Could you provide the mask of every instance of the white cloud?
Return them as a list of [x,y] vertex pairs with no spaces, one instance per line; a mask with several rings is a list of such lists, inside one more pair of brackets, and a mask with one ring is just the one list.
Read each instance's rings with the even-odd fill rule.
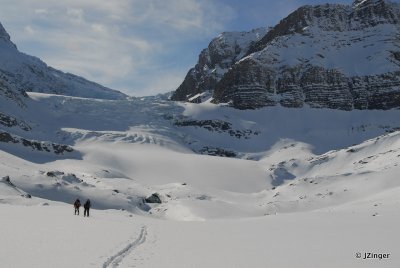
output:
[[72,23],[80,25],[85,23],[84,16],[84,11],[81,9],[72,8],[68,8],[66,13],[69,18],[69,19]]
[[39,8],[34,10],[35,14],[42,15],[47,15],[51,13],[46,9],[44,8]]
[[135,24],[148,23],[150,22],[156,25],[175,30],[179,32],[189,32],[194,31],[198,34],[208,33],[215,30],[220,30],[223,28],[223,24],[232,18],[234,13],[232,8],[228,6],[218,6],[214,1],[202,0],[204,1],[190,0],[170,0],[166,1],[158,0],[152,0],[144,1],[136,0],[131,7],[132,16],[130,17],[130,21]]
[[29,35],[31,36],[35,34],[35,31],[31,25],[28,25],[24,27],[24,31]]
[[183,78],[186,73],[186,70],[182,72],[176,71],[171,72],[155,71],[151,75],[145,76],[147,82],[140,87],[133,95],[138,96],[144,96],[155,95],[161,92],[169,92],[176,89],[178,85],[182,82]]
[[106,31],[106,27],[103,25],[99,23],[93,23],[92,25],[91,23],[91,28],[94,32],[101,33],[105,33]]

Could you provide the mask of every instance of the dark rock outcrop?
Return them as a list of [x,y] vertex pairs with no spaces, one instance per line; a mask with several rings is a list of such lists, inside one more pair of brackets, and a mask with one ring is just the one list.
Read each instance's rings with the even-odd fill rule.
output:
[[145,202],[148,203],[158,203],[158,204],[162,203],[162,202],[158,193],[153,193],[152,195],[146,198],[145,197]]
[[31,128],[27,123],[22,120],[17,119],[12,116],[7,115],[0,112],[0,124],[6,127],[18,127],[21,129],[25,131],[27,131],[31,130]]
[[232,129],[232,124],[228,122],[220,120],[182,120],[180,121],[176,121],[174,124],[179,127],[198,127],[203,128],[211,132],[223,133],[227,133],[231,136],[239,139],[243,137],[243,138],[247,139],[252,135],[259,135],[260,133],[259,131],[255,131],[248,129],[238,130]]
[[325,108],[346,110],[359,109],[390,109],[400,107],[400,72],[392,72],[380,75],[360,76],[348,77],[334,69],[329,70],[314,66],[291,68],[284,69],[281,73],[277,73],[272,70],[266,70],[254,63],[236,65],[221,81],[214,92],[215,102],[229,103],[234,107],[240,109],[253,109],[265,106],[273,106],[279,104],[285,107],[298,108],[306,104],[314,108]]
[[28,97],[24,89],[18,88],[13,84],[12,83],[9,78],[11,74],[3,71],[0,68],[0,99],[4,99],[12,102],[16,104],[20,107],[25,107],[25,99]]
[[215,147],[205,146],[198,151],[198,153],[205,155],[216,156],[223,157],[227,157],[232,158],[237,157],[237,153],[233,151],[224,149],[222,148]]
[[53,153],[57,155],[62,155],[66,153],[71,153],[74,151],[73,148],[67,145],[49,142],[37,141],[33,140],[29,140],[13,135],[7,132],[1,131],[0,132],[0,141],[1,143],[5,143],[18,144],[31,149],[31,150],[45,152],[49,153]]

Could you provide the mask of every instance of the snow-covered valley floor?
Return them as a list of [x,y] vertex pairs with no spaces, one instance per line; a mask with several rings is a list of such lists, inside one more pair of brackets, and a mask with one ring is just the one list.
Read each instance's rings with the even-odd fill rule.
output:
[[[400,111],[340,111],[323,109],[270,107],[252,111],[240,111],[207,103],[199,104],[180,104],[155,97],[116,101],[86,99],[31,93],[26,105],[21,110],[2,102],[3,113],[13,111],[12,115],[32,128],[28,131],[17,126],[1,129],[28,140],[18,143],[0,142],[0,207],[2,218],[0,229],[0,267],[293,267],[400,267],[400,239],[398,229],[400,217],[400,165]],[[73,215],[72,203],[76,198],[92,200],[91,218]],[[38,149],[30,141],[53,142],[72,147],[73,151],[60,154]],[[156,192],[163,203],[151,204],[143,201]],[[363,259],[365,253],[384,254],[372,259]]]
[[[0,205],[0,211],[3,216],[0,233],[2,239],[0,255],[1,267],[160,267],[324,267],[398,267],[400,260],[398,252],[400,247],[398,227],[400,216],[400,203],[397,197],[400,193],[399,189],[389,194],[393,199],[387,200],[387,196],[335,209],[303,213],[278,214],[254,219],[226,220],[214,220],[199,222],[170,221],[153,219],[115,210],[93,210],[90,218],[74,216],[72,207],[53,203],[47,206]],[[364,259],[364,253],[391,254],[385,259]],[[374,217],[370,215],[378,211],[381,215]],[[379,202],[380,208],[374,207],[374,202]],[[357,253],[363,254],[361,259],[356,258]],[[381,203],[381,198],[385,199],[385,203]]]

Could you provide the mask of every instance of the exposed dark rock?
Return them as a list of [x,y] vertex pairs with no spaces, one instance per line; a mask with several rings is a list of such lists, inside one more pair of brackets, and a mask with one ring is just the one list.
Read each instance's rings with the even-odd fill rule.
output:
[[201,127],[206,129],[210,131],[227,131],[231,129],[231,123],[219,120],[188,120],[184,121],[176,121],[175,124],[177,126],[192,126]]
[[398,61],[400,61],[400,51],[395,51],[397,52],[392,52],[393,58]]
[[317,108],[326,108],[346,110],[359,109],[390,109],[400,107],[400,72],[390,73],[360,77],[347,77],[336,70],[328,70],[315,66],[287,69],[282,73],[278,74],[268,69],[263,70],[263,67],[249,60],[247,66],[243,63],[234,67],[228,72],[217,86],[214,96],[214,102],[230,103],[233,107],[241,109],[251,109],[279,104],[285,107],[301,107],[305,104]]
[[11,136],[12,135],[6,132],[0,132],[0,142],[10,143],[10,142],[14,143],[18,143],[18,141],[17,141]]
[[47,174],[46,175],[49,177],[55,177],[64,175],[65,173],[61,171],[49,171],[45,173]]
[[237,153],[233,151],[230,151],[225,149],[213,147],[206,146],[199,150],[199,153],[212,156],[228,157],[232,158],[237,157]]
[[249,129],[241,130],[236,130],[232,129],[232,124],[228,122],[220,120],[180,120],[182,121],[177,121],[174,123],[176,126],[183,127],[200,127],[205,129],[211,132],[226,133],[227,133],[231,136],[239,139],[243,137],[243,138],[247,139],[252,135],[258,135],[261,133],[258,131],[253,131]]
[[274,88],[268,86],[272,86],[272,82],[274,79],[274,73],[264,68],[250,59],[246,59],[239,64],[234,65],[225,75],[218,84],[214,92],[214,102],[229,103],[235,107],[241,109],[251,109],[270,105],[270,106],[278,104],[274,97]]
[[14,186],[14,184],[12,184],[9,176],[4,176],[2,179],[3,182],[5,182],[10,185]]
[[29,147],[33,150],[37,151],[41,151],[50,153],[54,153],[58,155],[66,153],[70,153],[74,151],[73,148],[67,145],[60,144],[48,142],[42,142],[33,140],[29,140],[16,136],[12,135],[8,132],[0,131],[0,142],[9,143],[20,144],[25,147]]
[[13,74],[0,69],[0,98],[2,97],[10,100],[16,104],[21,107],[25,107],[24,99],[28,97],[24,89],[19,88],[13,84],[10,80],[10,77],[15,75]]
[[146,198],[145,197],[145,202],[148,203],[162,203],[162,202],[158,193],[153,193],[152,195]]
[[31,128],[28,124],[21,120],[17,120],[17,119],[11,116],[4,114],[0,113],[0,124],[1,124],[7,127],[12,127],[17,126],[22,129],[22,130],[27,131],[31,130]]
[[65,152],[73,152],[73,148],[67,145],[59,144],[52,143],[51,145],[52,145],[54,153],[59,154],[63,154]]

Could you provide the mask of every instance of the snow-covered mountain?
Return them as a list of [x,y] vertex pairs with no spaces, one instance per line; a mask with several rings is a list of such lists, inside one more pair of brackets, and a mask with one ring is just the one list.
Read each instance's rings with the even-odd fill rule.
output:
[[27,91],[47,93],[89,98],[110,99],[123,99],[128,96],[118,91],[110,89],[93,82],[91,82],[83,78],[69,73],[65,73],[48,66],[44,62],[37,58],[21,53],[10,39],[9,35],[0,23],[0,76],[2,80],[5,79],[15,87],[19,91]]
[[217,84],[232,65],[245,56],[249,49],[267,33],[268,29],[266,28],[259,28],[248,32],[224,32],[210,42],[209,46],[200,53],[198,62],[194,68],[190,69],[183,82],[172,96],[172,100],[188,100],[192,102],[200,102],[204,99],[208,98]]
[[[400,28],[400,5],[386,0],[368,0],[364,1],[355,1],[352,6],[332,4],[301,7],[285,18],[251,46],[242,58],[236,58],[222,77],[217,77],[217,82],[206,90],[213,90],[213,103],[229,103],[237,108],[254,108],[279,104],[285,107],[301,107],[305,105],[345,110],[360,109],[388,109],[400,107],[400,40],[398,35]],[[187,78],[171,99],[188,101],[205,90],[197,86],[207,75],[200,75],[196,83],[186,84]]]
[[[400,128],[399,110],[381,111],[346,111],[309,108],[293,109],[282,107],[267,107],[256,110],[243,111],[208,103],[197,104],[172,102],[159,97],[134,98],[127,100],[102,100],[33,93],[24,99],[24,107],[14,106],[10,123],[0,125],[0,148],[2,152],[1,169],[22,190],[34,196],[60,201],[67,201],[77,194],[90,196],[102,208],[122,208],[132,211],[141,210],[140,200],[154,192],[159,192],[164,200],[169,200],[167,195],[181,195],[182,182],[188,184],[194,196],[218,194],[220,190],[246,193],[273,192],[272,188],[299,179],[310,176],[306,171],[315,168],[315,159],[325,158],[324,153],[333,150],[353,150],[351,146],[379,136],[394,133]],[[206,217],[191,210],[193,218]],[[135,185],[133,190],[123,190],[130,184]],[[387,146],[396,151],[397,142]],[[118,195],[109,197],[114,189],[118,190]],[[178,215],[158,215],[162,217],[181,217]],[[366,153],[359,156],[360,160],[370,156]],[[396,140],[398,135],[392,134],[391,140]],[[257,209],[250,215],[259,215]],[[122,181],[114,186],[114,180]],[[172,206],[168,211],[175,214]],[[334,172],[343,172],[338,167]],[[104,180],[100,185],[97,179]],[[343,173],[348,173],[344,166]]]
[[[328,5],[303,8],[289,16],[296,22],[306,19],[299,29],[289,19],[272,29],[259,29],[249,32],[220,34],[201,55],[199,64],[188,73],[184,83],[174,96],[191,102],[174,102],[165,95],[138,98],[107,97],[103,99],[92,91],[94,99],[84,95],[70,96],[25,91],[25,85],[44,85],[51,80],[51,69],[37,59],[18,52],[5,31],[1,27],[0,56],[14,61],[0,63],[9,67],[7,71],[0,72],[0,212],[3,216],[0,231],[0,267],[77,267],[137,267],[297,267],[301,268],[316,267],[399,267],[400,261],[396,254],[400,244],[396,236],[398,232],[400,182],[398,178],[400,166],[400,109],[386,109],[396,107],[396,61],[387,61],[381,56],[396,48],[392,27],[397,27],[397,18],[391,12],[396,5],[383,1],[355,1],[354,6]],[[275,92],[269,106],[254,94],[245,99],[242,91],[257,85],[264,90],[266,69],[272,72],[286,72],[287,77],[279,83],[294,86],[286,94]],[[359,81],[361,98],[363,85],[369,89],[365,106],[347,105],[343,106],[342,91],[323,86],[326,79],[339,87],[332,76],[347,80],[339,86],[350,86],[349,78]],[[214,102],[218,102],[218,91],[230,76],[240,85],[233,101],[234,107],[255,109],[243,110],[207,101],[214,93]],[[331,62],[348,52],[361,61],[367,50],[372,51],[371,62],[383,64],[370,67],[345,60],[339,61],[343,69],[322,70]],[[92,200],[91,218],[73,215],[72,203],[76,198]],[[314,89],[314,97],[290,104],[292,90],[308,96]],[[284,44],[296,45],[300,54],[309,56],[310,67],[291,49]],[[370,252],[389,255],[371,260],[356,257]],[[33,64],[45,73],[40,81],[36,72],[25,72]],[[325,61],[309,48],[323,46]],[[73,78],[72,89],[65,94],[80,92],[79,84]],[[299,71],[314,83],[307,84],[304,76],[298,85]],[[346,13],[351,24],[333,24],[344,19]],[[371,17],[375,24],[360,20],[363,16]],[[361,41],[352,38],[367,33]],[[356,9],[361,17],[354,20]],[[363,76],[356,80],[359,69]],[[244,72],[234,73],[240,67]]]

